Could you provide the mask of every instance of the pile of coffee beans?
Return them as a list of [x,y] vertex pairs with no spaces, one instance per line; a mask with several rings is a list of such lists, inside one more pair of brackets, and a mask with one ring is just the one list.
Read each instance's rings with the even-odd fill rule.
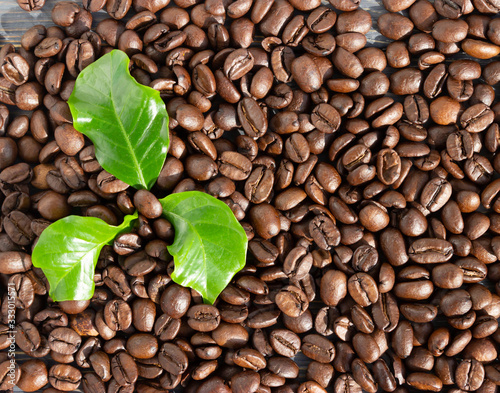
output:
[[[7,350],[10,344],[8,285],[15,289],[15,345],[34,359],[15,363],[15,381],[21,390],[51,393],[81,389],[87,393],[156,393],[172,391],[191,393],[356,393],[432,391],[495,393],[500,382],[500,340],[500,105],[495,89],[500,81],[500,24],[498,0],[382,0],[386,11],[375,22],[356,0],[169,0],[83,0],[83,4],[59,0],[52,9],[53,27],[33,26],[23,35],[20,49],[6,43],[0,51],[0,149],[0,277],[1,283],[0,390],[11,391]],[[100,168],[93,145],[74,128],[67,102],[79,72],[115,47],[131,57],[131,75],[139,82],[160,91],[170,116],[171,141],[168,158],[152,191],[136,191]],[[173,226],[162,217],[157,198],[188,190],[204,191],[226,202],[245,229],[250,243],[247,263],[213,305],[204,304],[199,294],[172,282],[173,261],[166,248],[175,237]],[[137,209],[140,214],[137,230],[120,236],[101,252],[95,276],[96,289],[93,300],[55,303],[47,296],[47,282],[42,272],[32,266],[30,252],[43,230],[51,223],[70,214],[93,216],[115,225]],[[382,49],[367,45],[366,33],[373,27],[393,42]],[[17,0],[28,11],[43,6],[44,0]],[[93,24],[92,12],[108,12],[109,18]],[[29,112],[15,117],[8,115],[10,105]]]

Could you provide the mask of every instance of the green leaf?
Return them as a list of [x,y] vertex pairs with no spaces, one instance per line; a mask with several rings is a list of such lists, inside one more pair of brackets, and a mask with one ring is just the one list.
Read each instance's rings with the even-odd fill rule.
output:
[[123,51],[113,50],[87,67],[79,74],[68,102],[76,129],[91,139],[95,146],[97,160],[105,170],[124,182],[136,188],[150,189],[154,184],[161,170],[166,158],[169,143],[168,128],[168,114],[158,91],[137,83],[129,71],[129,59]]
[[133,215],[127,215],[120,226],[111,226],[99,218],[75,216],[68,216],[48,226],[42,233],[32,253],[32,262],[34,266],[42,269],[50,285],[49,294],[54,301],[79,300],[87,300],[92,298],[94,291],[94,274],[99,254],[103,246],[110,244],[118,234],[132,229],[134,222],[137,218],[137,212]]
[[205,193],[194,191],[189,191],[170,195],[160,200],[163,207],[163,215],[173,224],[175,231],[174,243],[168,247],[168,251],[174,258],[175,267],[172,276],[173,281],[180,285],[190,287],[198,291],[205,300],[213,304],[220,293],[227,285],[236,273],[244,267],[246,258],[247,246],[247,238],[244,230],[227,205],[221,201]]

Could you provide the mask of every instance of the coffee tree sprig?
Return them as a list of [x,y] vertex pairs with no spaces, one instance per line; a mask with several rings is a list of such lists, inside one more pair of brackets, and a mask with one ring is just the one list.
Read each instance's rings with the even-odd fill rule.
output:
[[[129,59],[123,51],[113,50],[83,70],[77,78],[73,92],[68,102],[74,120],[73,127],[93,141],[97,160],[106,171],[136,189],[152,189],[164,164],[169,146],[168,127],[168,115],[158,91],[137,83],[129,71]],[[244,230],[225,203],[203,192],[192,191],[169,195],[160,200],[163,208],[163,216],[171,222],[175,230],[174,243],[166,248],[174,259],[173,281],[180,285],[190,287],[198,291],[206,302],[213,303],[235,274],[245,266],[247,238]],[[42,269],[50,285],[49,294],[54,301],[85,300],[92,298],[94,291],[94,275],[99,253],[104,245],[110,245],[119,234],[132,230],[137,220],[137,213],[125,217],[122,225],[112,226],[97,218],[76,216],[70,216],[57,221],[46,228],[41,235],[33,251],[32,259],[33,265]]]

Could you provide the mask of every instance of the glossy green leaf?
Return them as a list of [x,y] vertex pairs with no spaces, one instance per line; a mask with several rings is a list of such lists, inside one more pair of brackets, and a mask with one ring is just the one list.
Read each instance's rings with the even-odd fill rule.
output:
[[178,284],[195,289],[202,295],[204,299],[212,304],[237,272],[243,268],[245,264],[247,248],[247,238],[244,230],[227,205],[221,201],[205,193],[194,191],[189,191],[170,195],[160,200],[163,207],[163,215],[173,224],[175,231],[174,243],[168,247],[168,251],[174,258],[175,268],[171,278]]
[[34,266],[42,269],[50,285],[49,294],[54,301],[79,300],[91,299],[94,292],[94,274],[99,254],[103,246],[111,244],[118,234],[131,230],[137,217],[137,212],[133,215],[127,215],[120,226],[111,226],[99,218],[91,217],[69,216],[57,221],[46,228],[42,233],[32,253],[32,262]]
[[166,158],[169,143],[168,130],[168,114],[158,91],[140,84],[129,74],[129,59],[123,51],[113,50],[84,69],[77,78],[73,92],[68,102],[74,121],[73,126],[92,140],[95,146],[97,160],[105,170],[124,182],[136,188],[150,188],[154,185]]

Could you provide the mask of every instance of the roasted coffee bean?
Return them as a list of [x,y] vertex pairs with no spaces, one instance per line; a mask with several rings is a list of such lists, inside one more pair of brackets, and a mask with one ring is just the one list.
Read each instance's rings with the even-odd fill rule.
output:
[[8,283],[10,287],[11,293],[11,297],[13,297],[14,303],[17,308],[25,310],[29,308],[33,303],[35,299],[35,291],[33,282],[28,275],[24,274],[14,274],[9,278]]
[[252,54],[248,50],[244,49],[238,49],[229,54],[224,63],[224,72],[227,77],[231,80],[235,80],[239,79],[247,73],[253,66],[254,62],[254,58]]
[[413,29],[413,24],[410,19],[406,18],[399,14],[395,13],[385,13],[377,21],[381,34],[389,38],[394,40],[398,40],[403,38],[410,34]]
[[186,355],[177,345],[170,343],[164,343],[160,349],[159,353],[158,358],[162,367],[168,372],[174,375],[179,375],[183,373],[187,368],[188,360]]
[[140,249],[141,245],[141,238],[136,234],[124,234],[119,236],[114,240],[113,247],[114,251],[119,255],[127,255],[131,254]]
[[[0,102],[10,105],[14,105],[16,101],[16,89],[17,91],[16,85],[8,81],[6,78],[2,77],[1,79],[0,77]],[[2,128],[5,128],[5,124],[4,127]]]
[[363,307],[366,307],[374,303],[378,300],[379,295],[377,286],[375,281],[368,274],[364,273],[357,273],[350,277],[348,281],[348,287],[349,293],[356,302]]
[[397,384],[395,377],[390,370],[386,362],[382,359],[378,359],[373,366],[373,373],[376,380],[378,381],[381,388],[388,391],[396,388]]
[[249,337],[248,333],[241,325],[229,324],[220,322],[222,323],[212,332],[212,338],[216,341],[217,345],[227,348],[235,349],[243,347],[248,341]]
[[177,285],[171,285],[162,293],[160,301],[163,311],[173,318],[179,318],[183,316],[187,311],[191,300],[191,296],[189,290],[185,288],[181,287]]
[[321,363],[330,363],[334,359],[335,355],[335,349],[332,343],[326,338],[319,335],[314,334],[310,334],[303,338],[302,343],[301,350],[303,354],[312,359]]
[[309,55],[304,55],[293,60],[291,67],[292,76],[302,90],[307,93],[311,93],[318,90],[321,86],[322,80],[320,72],[313,59]]
[[25,321],[16,326],[16,331],[15,335],[17,344],[20,348],[26,352],[33,352],[38,349],[41,343],[41,339],[40,334],[36,328],[32,323]]
[[363,333],[357,333],[352,339],[353,347],[360,359],[366,363],[372,363],[379,358],[380,354],[380,349],[377,344],[374,338],[370,335]]
[[69,365],[63,364],[58,364],[53,366],[49,370],[49,376],[48,378],[51,385],[55,388],[64,391],[73,391],[79,387],[82,376],[80,371],[74,367]]
[[315,330],[322,335],[327,336],[335,332],[339,337],[344,338],[349,335],[353,332],[354,326],[348,319],[347,317],[343,318],[338,318],[338,311],[334,308],[324,307],[319,310],[315,319]]
[[398,326],[394,331],[392,338],[392,346],[395,352],[401,359],[405,359],[411,354],[413,347],[413,328],[409,322],[404,321],[398,325]]
[[267,117],[255,100],[249,97],[244,97],[238,104],[237,113],[242,126],[248,136],[253,137],[259,137],[263,136],[267,129],[268,125],[267,121]]
[[401,160],[397,152],[391,149],[383,149],[378,153],[377,158],[377,175],[380,181],[388,185],[392,184],[399,178],[401,171]]
[[465,21],[461,20],[450,20],[444,19],[436,22],[432,29],[432,34],[435,39],[445,43],[451,43],[458,42],[462,40],[466,37],[467,29],[467,25]]
[[106,1],[100,0],[84,0],[83,3],[83,8],[90,12],[96,12],[105,7]]
[[320,288],[320,292],[321,298],[326,305],[333,306],[337,306],[340,301],[347,295],[347,279],[346,274],[340,271],[330,270],[322,277]]
[[74,330],[69,328],[62,327],[52,330],[48,338],[49,347],[54,351],[64,355],[69,355],[77,352],[81,344],[81,338]]
[[114,300],[106,304],[104,316],[106,323],[111,329],[116,331],[121,330],[126,330],[131,325],[132,321],[132,314],[130,306],[122,300]]
[[455,373],[456,383],[461,389],[468,390],[474,390],[479,388],[483,382],[485,373],[483,365],[479,362],[473,359],[474,360],[467,360],[460,363],[457,367]]
[[0,272],[3,274],[11,274],[22,273],[27,271],[31,268],[32,264],[31,260],[31,256],[22,252],[16,251],[6,251],[0,253]]
[[28,11],[29,12],[38,10],[42,9],[45,4],[45,0],[18,0],[18,4],[24,11]]
[[177,335],[181,326],[181,321],[178,319],[174,319],[170,317],[165,313],[158,318],[154,324],[154,333],[160,340],[164,341],[174,339]]
[[244,180],[249,176],[252,168],[252,164],[246,157],[239,153],[226,151],[227,152],[223,152],[219,158],[219,169],[220,173],[230,179],[235,181]]
[[16,385],[24,391],[34,391],[43,388],[48,382],[48,374],[47,369],[45,364],[42,360],[34,359],[25,361],[20,368],[21,376]]
[[105,352],[101,351],[96,351],[98,352],[92,353],[89,357],[90,363],[93,369],[102,381],[107,381],[112,378],[111,372],[111,368],[109,356]]
[[10,53],[3,58],[3,62],[1,66],[2,73],[5,78],[10,82],[17,86],[21,85],[27,81],[29,76],[30,67],[27,61],[20,55],[16,53]]
[[313,110],[311,116],[311,120],[315,127],[319,130],[326,133],[331,133],[335,132],[338,128],[340,124],[340,117],[336,109],[330,105],[324,103],[316,106]]
[[263,355],[257,351],[253,349],[243,348],[238,350],[234,353],[233,358],[234,363],[241,367],[250,369],[256,371],[263,369],[266,365],[266,361]]
[[453,248],[450,242],[439,239],[419,239],[413,243],[409,250],[408,254],[413,261],[420,263],[436,263],[445,262],[451,258],[453,254]]
[[120,386],[127,386],[131,385],[135,383],[138,377],[138,369],[133,357],[126,352],[122,351],[113,356],[111,360],[111,370],[113,377]]
[[358,78],[363,72],[363,66],[360,61],[355,55],[341,47],[337,47],[333,52],[332,57],[333,63],[339,70],[342,74],[349,78]]
[[435,285],[442,288],[446,288],[450,289],[457,288],[461,287],[463,283],[463,272],[458,267],[450,263],[446,263],[435,267],[432,272],[433,281]]
[[[231,391],[238,392],[243,392],[247,391],[252,392],[256,392],[259,387],[259,383],[262,378],[259,374],[254,371],[243,371],[236,374],[231,377]],[[222,387],[218,388],[213,387],[219,391],[224,391]],[[225,387],[225,386],[221,381],[221,385]],[[228,391],[230,389],[226,387]]]
[[248,315],[247,322],[247,326],[254,328],[263,328],[268,327],[275,324],[280,314],[280,310],[273,306],[266,306],[264,307],[260,307],[256,309]]
[[187,314],[188,318],[188,322],[189,326],[195,330],[199,331],[204,332],[215,330],[218,326],[220,322],[220,318],[219,311],[215,307],[208,305],[195,305],[189,309]]
[[162,212],[162,208],[160,203],[153,194],[144,190],[140,190],[135,193],[134,198],[134,204],[140,214],[144,215],[146,218],[151,219],[158,218]]
[[372,313],[374,322],[376,326],[380,329],[384,331],[389,332],[395,329],[397,325],[396,322],[399,316],[399,311],[396,300],[391,293],[382,293],[379,298],[377,302],[373,306]]
[[126,346],[127,350],[134,358],[139,359],[149,359],[155,356],[158,349],[158,344],[156,338],[150,334],[139,333],[133,335],[128,338]]
[[[91,337],[86,340],[80,347],[78,351],[75,356],[75,360],[78,366],[86,368],[90,367],[89,356],[100,349],[100,343],[98,337]],[[113,341],[110,343],[114,345]]]
[[294,333],[288,330],[284,329],[276,329],[271,332],[269,337],[271,346],[278,354],[287,357],[291,357],[295,356],[300,349],[300,345],[301,341],[299,337]]
[[355,359],[352,363],[352,372],[354,380],[365,390],[369,392],[376,392],[377,388],[377,384],[374,379],[373,375],[372,375],[364,362],[359,359]]
[[298,317],[304,313],[307,309],[309,305],[309,302],[306,296],[302,290],[294,286],[288,286],[281,289],[276,295],[275,301],[280,310],[285,314],[290,317]]
[[131,0],[113,0],[107,2],[106,9],[109,15],[118,20],[123,18],[127,13],[131,6],[132,2]]
[[432,374],[415,372],[417,373],[411,373],[407,378],[407,384],[420,390],[427,390],[436,392],[441,390],[443,385],[441,380],[436,376]]
[[464,283],[474,283],[482,281],[486,276],[487,269],[483,262],[475,258],[471,257],[460,259],[455,263],[464,273]]

